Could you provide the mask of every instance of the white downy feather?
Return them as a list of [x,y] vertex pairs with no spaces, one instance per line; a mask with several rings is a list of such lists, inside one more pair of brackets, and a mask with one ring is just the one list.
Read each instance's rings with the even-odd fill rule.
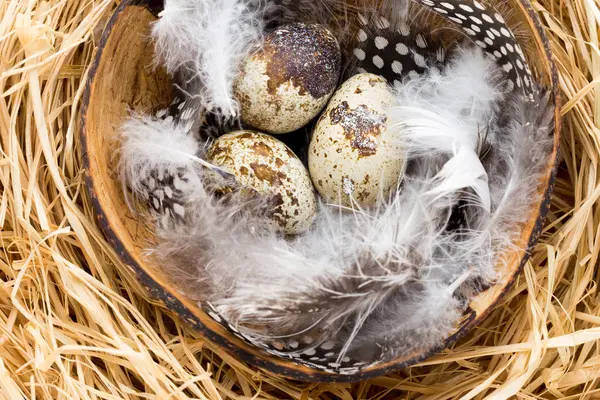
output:
[[189,189],[199,188],[203,186],[196,172],[195,160],[199,160],[197,156],[201,148],[194,138],[190,135],[186,126],[173,124],[172,118],[165,120],[134,114],[123,123],[120,130],[120,165],[121,179],[135,195],[144,195],[148,193],[148,183],[153,187],[157,184],[150,181],[155,180],[152,176],[159,171],[162,176],[171,176],[176,175],[178,169],[184,169],[190,180]]
[[490,126],[494,126],[494,120],[499,102],[503,97],[500,72],[494,62],[477,49],[466,50],[458,48],[446,69],[440,73],[436,68],[419,78],[397,86],[396,91],[397,105],[389,110],[390,125],[399,132],[398,138],[404,146],[409,147],[413,156],[435,153],[451,156],[443,167],[433,179],[436,183],[429,193],[438,196],[472,187],[486,211],[491,212],[491,203],[486,172],[479,158],[479,150],[483,137]]
[[192,96],[199,96],[203,105],[207,110],[221,115],[225,119],[236,118],[239,106],[233,95],[233,82],[238,73],[243,58],[261,41],[263,25],[260,3],[256,7],[243,0],[165,0],[164,10],[159,14],[159,18],[152,28],[158,63],[166,67],[168,73],[180,75],[187,84],[182,88]]
[[473,189],[478,198],[482,206],[487,212],[491,212],[491,203],[488,182],[488,176],[475,150],[464,146],[456,150],[452,158],[446,162],[441,170],[433,179],[439,182],[427,193],[436,196],[435,199],[443,196],[447,193],[452,193],[465,188],[469,188]]

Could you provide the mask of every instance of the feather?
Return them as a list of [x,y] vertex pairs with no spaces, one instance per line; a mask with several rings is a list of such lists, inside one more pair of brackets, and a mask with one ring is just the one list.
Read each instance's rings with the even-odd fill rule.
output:
[[450,157],[436,175],[432,178],[436,183],[429,193],[439,198],[462,189],[472,188],[477,196],[479,204],[489,213],[491,205],[487,173],[480,161],[479,154],[482,127],[494,126],[494,117],[503,95],[501,88],[501,77],[495,64],[479,50],[466,51],[462,49],[458,49],[443,72],[433,69],[421,77],[396,86],[397,105],[388,111],[391,128],[399,131],[398,138],[401,146],[409,147],[413,156],[433,153],[444,154]]
[[399,354],[407,354],[415,351],[428,349],[441,343],[452,331],[461,317],[463,306],[454,294],[457,288],[469,277],[469,270],[450,284],[443,282],[426,283],[422,288],[403,288],[402,293],[397,293],[384,306],[374,310],[370,318],[364,325],[352,346],[349,354],[355,359],[389,359]]
[[233,82],[238,73],[241,62],[261,40],[263,28],[262,11],[261,4],[254,6],[242,0],[166,0],[164,10],[159,14],[159,18],[152,28],[152,35],[155,40],[156,58],[157,63],[163,65],[169,73],[179,76],[184,90],[194,97],[198,96],[206,109],[222,116],[225,120],[238,117],[239,105],[233,96]]
[[[232,177],[229,173],[208,163],[201,158],[205,150],[190,133],[191,121],[178,123],[171,117],[163,119],[144,115],[132,114],[122,125],[120,131],[120,160],[119,165],[120,179],[124,186],[124,193],[131,193],[135,197],[152,205],[152,211],[156,218],[159,226],[172,227],[175,222],[172,218],[184,218],[187,198],[207,197],[206,191],[211,188],[201,178],[208,175],[213,186],[231,185]],[[135,209],[129,196],[126,199],[130,208]]]
[[490,212],[491,203],[488,184],[488,176],[475,151],[462,146],[454,155],[451,159],[447,161],[439,172],[434,178],[440,182],[439,184],[433,184],[434,187],[427,194],[436,195],[436,199],[448,193],[452,193],[465,188],[471,188],[479,198],[482,206],[486,211]]
[[189,180],[190,188],[198,188],[203,186],[194,172],[195,166],[193,161],[201,149],[184,125],[174,125],[172,119],[162,120],[147,116],[134,114],[122,124],[120,132],[121,143],[120,148],[120,167],[121,179],[135,195],[146,197],[152,177],[160,170],[161,176],[174,176],[181,169],[185,170]]

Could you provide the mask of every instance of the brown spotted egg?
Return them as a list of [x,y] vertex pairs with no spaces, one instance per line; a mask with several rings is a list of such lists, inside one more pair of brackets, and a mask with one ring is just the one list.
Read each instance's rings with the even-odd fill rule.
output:
[[309,229],[316,213],[316,195],[307,170],[299,158],[282,142],[268,135],[252,131],[237,131],[219,137],[210,148],[208,154],[208,160],[213,164],[221,167],[234,176],[238,184],[252,189],[261,195],[267,196],[271,200],[269,204],[273,207],[267,214],[272,220],[274,228],[287,234],[297,234]]
[[335,93],[315,126],[309,147],[309,155],[308,164],[311,177],[317,190],[328,202],[344,206],[351,207],[354,202],[363,207],[373,206],[381,196],[386,197],[396,189],[404,170],[405,160],[404,154],[393,139],[391,131],[387,129],[388,118],[385,110],[393,101],[393,96],[386,82],[382,77],[367,73],[363,73],[354,76],[343,83]]
[[266,35],[262,47],[243,61],[240,74],[234,82],[234,94],[240,105],[240,115],[242,122],[261,131],[273,134],[287,133],[297,130],[311,121],[326,105],[338,82],[341,65],[341,52],[337,40],[326,27],[316,24],[293,23],[279,27]]

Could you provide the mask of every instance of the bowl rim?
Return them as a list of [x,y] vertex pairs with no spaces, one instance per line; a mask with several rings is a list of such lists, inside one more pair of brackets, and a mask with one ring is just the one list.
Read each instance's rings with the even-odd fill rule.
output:
[[535,35],[535,43],[542,46],[539,52],[544,54],[543,63],[550,81],[549,89],[555,105],[554,120],[554,146],[547,174],[544,181],[548,183],[543,196],[526,248],[522,253],[518,267],[506,282],[495,299],[479,314],[470,307],[466,311],[459,328],[441,343],[421,353],[399,361],[392,360],[352,374],[332,373],[299,365],[290,360],[266,353],[236,338],[232,335],[228,336],[212,330],[201,322],[198,316],[179,298],[180,294],[171,292],[154,279],[150,272],[137,263],[111,225],[110,220],[96,194],[96,182],[90,168],[90,150],[88,146],[87,117],[94,83],[104,50],[113,28],[126,8],[134,6],[149,10],[156,18],[163,7],[163,0],[123,0],[114,11],[104,30],[92,63],[88,69],[87,80],[80,111],[80,142],[86,187],[97,222],[102,232],[123,263],[135,272],[137,278],[150,293],[151,297],[163,301],[169,310],[174,312],[184,321],[202,334],[206,340],[241,360],[262,369],[285,378],[310,382],[355,382],[384,375],[411,366],[431,357],[460,340],[484,319],[502,300],[504,296],[514,285],[528,259],[542,232],[547,214],[550,208],[553,189],[559,163],[561,127],[560,98],[558,83],[558,74],[549,42],[539,17],[528,0],[514,0],[522,9],[524,16],[528,19],[531,33]]

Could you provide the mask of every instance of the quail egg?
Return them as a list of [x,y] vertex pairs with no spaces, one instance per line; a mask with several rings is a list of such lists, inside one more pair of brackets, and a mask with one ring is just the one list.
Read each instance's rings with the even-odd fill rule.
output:
[[328,202],[348,207],[356,204],[362,207],[374,206],[380,197],[387,198],[397,187],[404,171],[405,156],[397,141],[393,141],[393,133],[387,126],[386,108],[393,103],[393,95],[387,84],[386,80],[379,76],[367,73],[361,73],[350,78],[342,84],[333,96],[315,126],[309,146],[308,157],[308,167],[313,182],[317,190]]
[[307,170],[299,158],[282,142],[271,136],[258,132],[245,130],[229,133],[220,137],[213,143],[208,152],[208,161],[233,175],[237,184],[250,189],[270,199],[270,204],[273,208],[267,214],[271,218],[273,227],[277,230],[287,234],[297,234],[309,229],[316,213],[316,195]]
[[315,118],[324,107],[334,91],[339,79],[341,64],[341,51],[336,38],[326,27],[316,24],[293,23],[279,27],[267,34],[261,48],[246,58],[242,63],[240,74],[234,82],[234,94],[240,105],[240,117],[243,123],[263,132],[274,134],[288,133],[297,130]]

